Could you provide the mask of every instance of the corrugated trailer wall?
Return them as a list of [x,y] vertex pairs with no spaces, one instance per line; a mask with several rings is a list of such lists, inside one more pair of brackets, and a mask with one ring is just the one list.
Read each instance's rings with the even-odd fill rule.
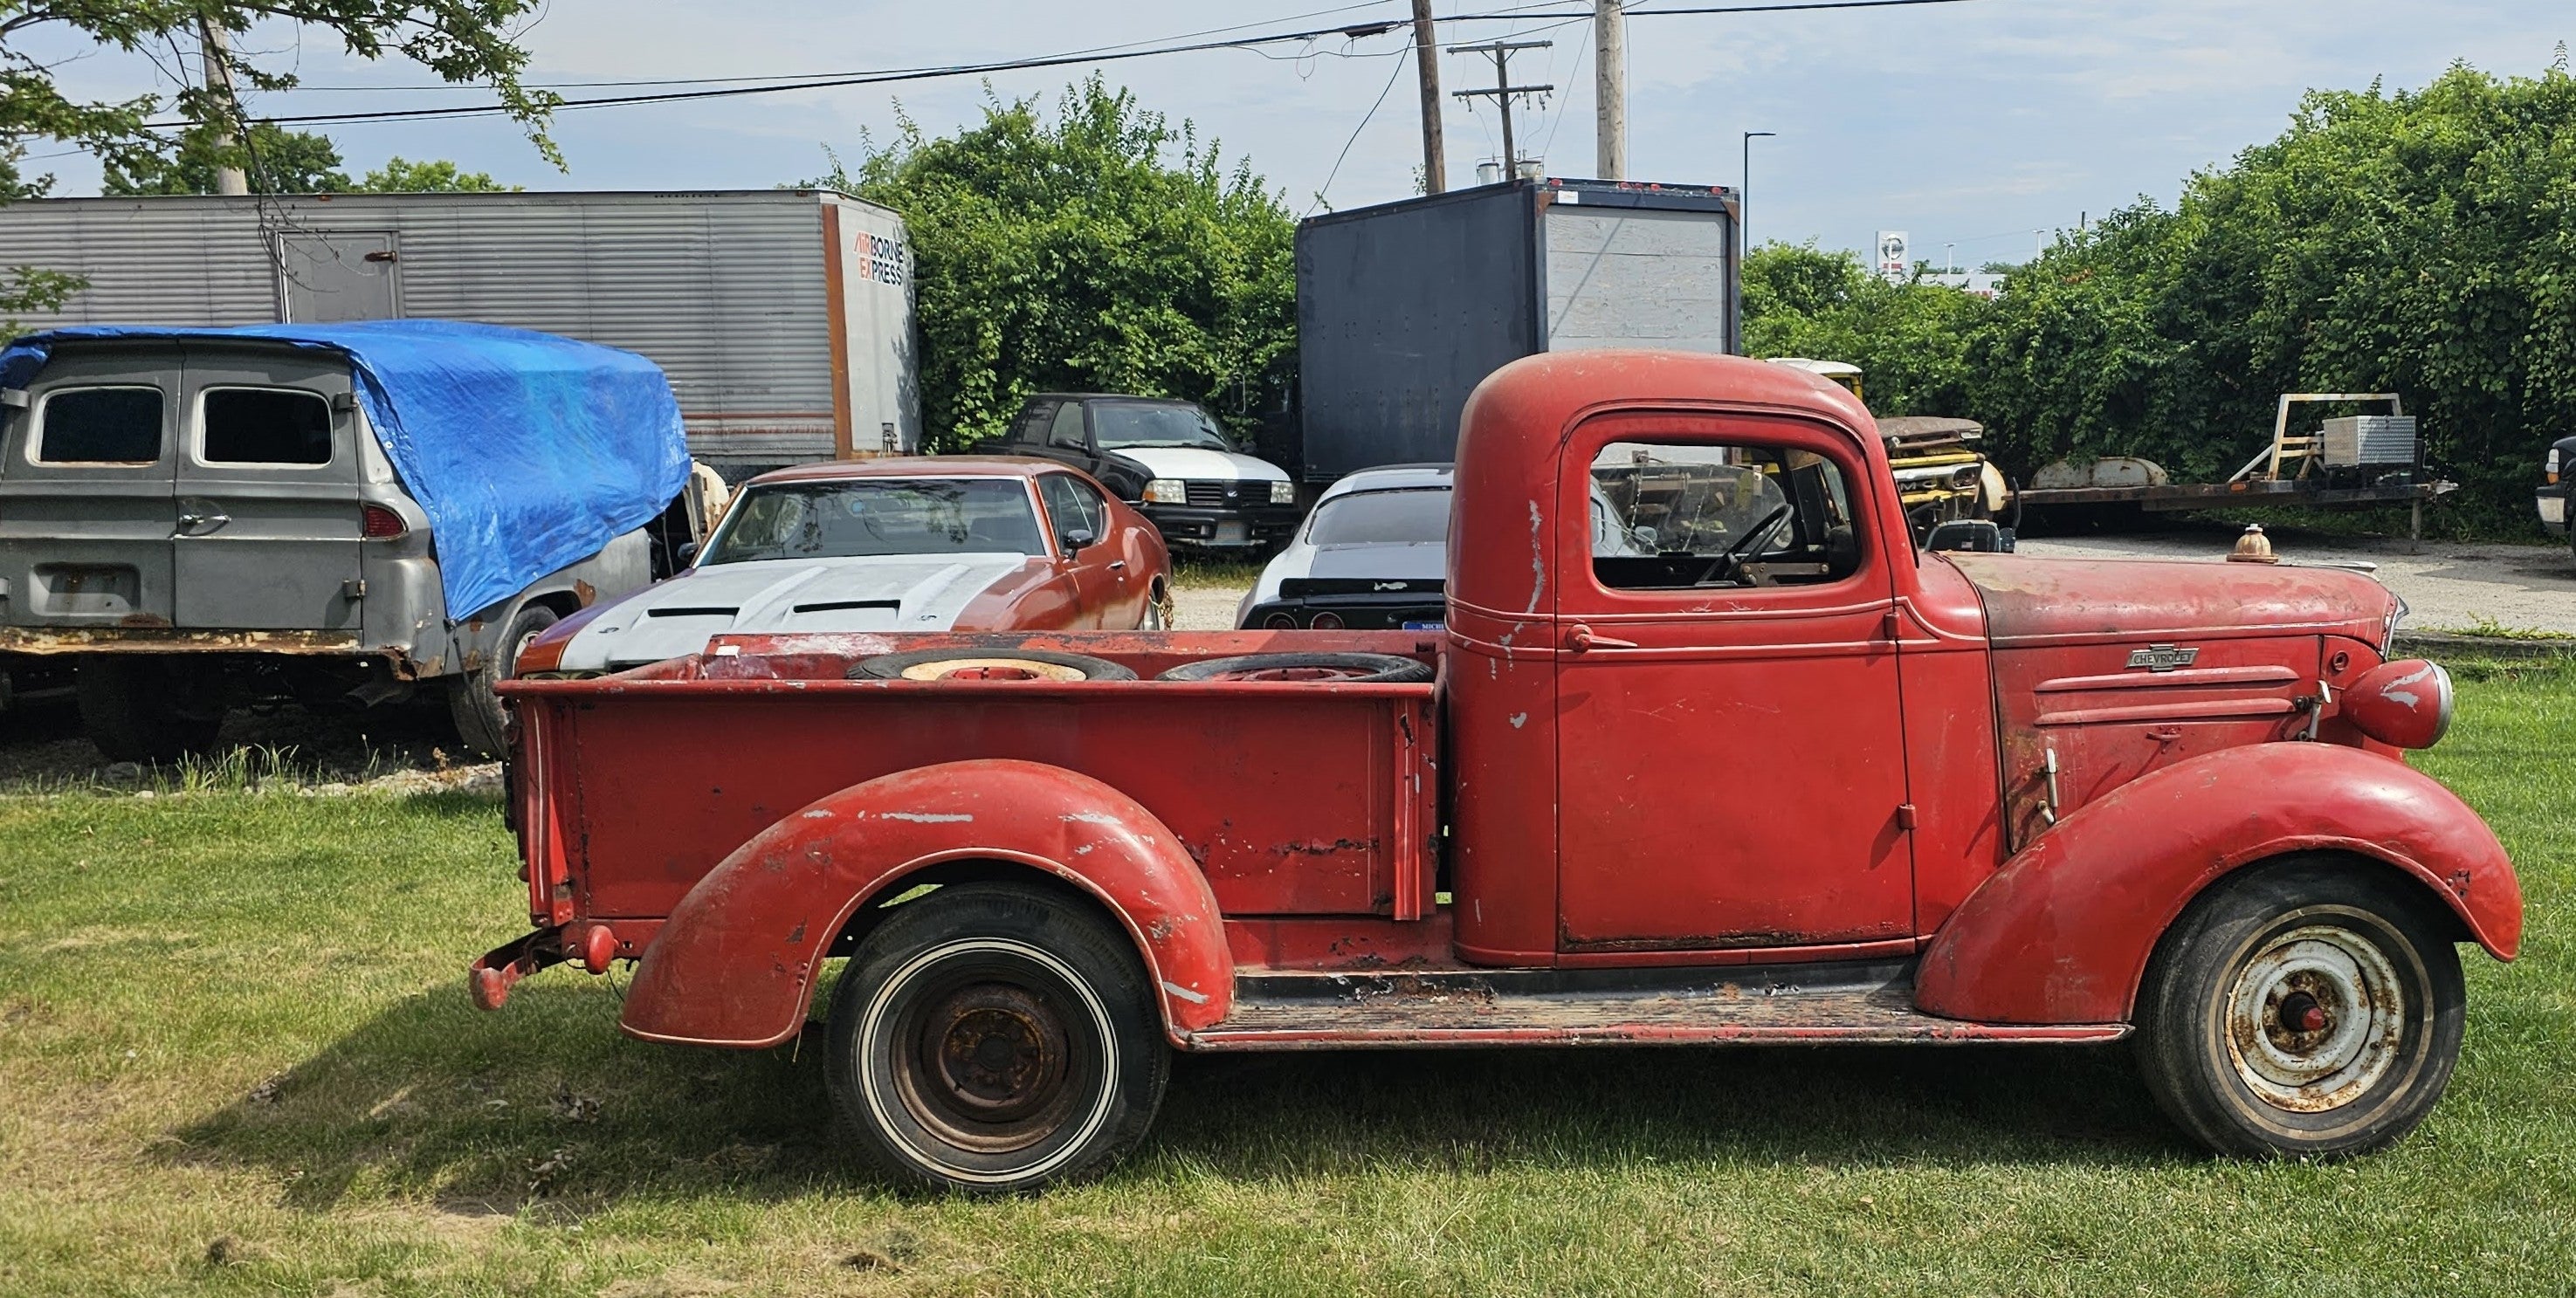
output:
[[[311,314],[332,297],[271,257],[274,248],[337,250],[356,266],[363,249],[392,255],[390,296],[355,304],[360,313],[475,320],[553,332],[641,352],[665,369],[683,408],[694,454],[732,470],[917,446],[918,420],[912,374],[909,266],[898,217],[866,204],[803,190],[707,194],[493,194],[45,200],[0,207],[0,265],[33,265],[79,273],[91,281],[58,319],[69,322],[244,324]],[[843,334],[844,351],[835,357],[827,224],[844,225],[841,252],[862,226],[893,244],[903,275],[853,311],[865,328]],[[852,394],[835,405],[836,375]],[[895,424],[893,449],[880,430]]]

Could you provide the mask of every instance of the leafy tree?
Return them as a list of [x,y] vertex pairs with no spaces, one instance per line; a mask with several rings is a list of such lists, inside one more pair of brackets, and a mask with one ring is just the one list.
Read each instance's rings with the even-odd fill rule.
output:
[[396,154],[381,168],[371,171],[349,188],[357,192],[382,193],[473,192],[514,191],[522,187],[502,185],[487,173],[461,171],[455,162],[442,160],[411,162]]
[[[95,155],[114,173],[144,184],[178,166],[187,149],[213,150],[215,162],[250,168],[257,139],[239,102],[191,77],[170,94],[145,93],[118,100],[83,100],[64,94],[56,82],[55,65],[24,47],[26,39],[40,35],[157,58],[198,47],[201,23],[238,36],[260,21],[283,21],[335,35],[349,53],[371,60],[399,53],[451,82],[488,84],[545,157],[560,165],[561,157],[544,129],[558,96],[520,84],[528,55],[517,42],[517,23],[540,7],[539,0],[0,0],[0,142],[0,197],[40,190],[50,178],[27,179],[19,171],[25,140],[65,141]],[[0,280],[0,316],[52,308],[78,286],[76,281],[21,266]],[[297,79],[288,72],[266,67],[237,40],[220,59],[234,87],[262,91],[289,89]],[[174,135],[156,126],[166,114],[200,125],[198,131]]]
[[1974,349],[1980,414],[2030,461],[2070,451],[2146,454],[2196,478],[2227,475],[2269,442],[2279,392],[2396,391],[2419,418],[2431,467],[2461,483],[2461,524],[2527,533],[2528,494],[2549,441],[2576,428],[2576,182],[2576,84],[2561,62],[2535,78],[2502,79],[2458,65],[2419,91],[2311,91],[2279,138],[2243,151],[2229,167],[2193,176],[2172,212],[2145,202],[2060,245],[2014,276]]
[[1924,280],[1920,271],[1907,283],[1893,284],[1870,272],[1851,254],[1822,252],[1813,245],[1771,243],[1749,252],[1744,271],[1745,340],[1748,354],[1759,357],[1799,356],[1848,362],[1861,367],[1871,408],[1889,414],[1964,414],[1968,399],[1967,344],[1990,305],[1985,298]]
[[1294,377],[1293,219],[1243,160],[1225,166],[1213,141],[1203,146],[1187,122],[1176,128],[1095,77],[1063,92],[1051,121],[1033,99],[987,102],[982,123],[949,138],[929,139],[906,117],[893,143],[812,184],[842,189],[902,212],[911,242],[922,349],[922,400],[932,443],[953,449],[999,432],[1029,392],[1062,389],[1108,390],[1200,400],[1241,432],[1254,412],[1279,405]]
[[[350,188],[349,178],[340,170],[342,159],[332,140],[320,134],[290,131],[267,123],[251,126],[244,149],[246,178],[251,193],[282,194],[340,192]],[[183,138],[177,154],[167,158],[149,155],[136,161],[131,171],[111,161],[104,165],[102,192],[112,196],[210,194],[217,192],[217,171],[228,154],[207,131],[193,131]]]

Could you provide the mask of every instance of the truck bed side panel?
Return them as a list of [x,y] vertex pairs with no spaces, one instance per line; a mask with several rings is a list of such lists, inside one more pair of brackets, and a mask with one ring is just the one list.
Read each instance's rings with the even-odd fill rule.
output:
[[977,758],[1018,758],[1090,774],[1138,799],[1184,842],[1228,915],[1364,914],[1428,908],[1430,757],[1430,689],[1341,694],[1321,688],[1237,689],[1223,696],[1165,684],[1095,687],[1040,698],[1005,686],[983,690],[815,682],[810,690],[779,685],[691,686],[547,700],[546,731],[570,723],[564,771],[579,781],[581,913],[601,918],[665,916],[698,878],[760,830],[829,793],[899,770]]

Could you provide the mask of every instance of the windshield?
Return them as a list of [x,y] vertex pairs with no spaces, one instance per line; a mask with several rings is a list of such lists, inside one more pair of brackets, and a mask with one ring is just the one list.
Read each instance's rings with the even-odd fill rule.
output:
[[1392,544],[1445,543],[1451,494],[1447,487],[1361,492],[1335,497],[1319,505],[1309,530],[1309,543],[1318,546]]
[[779,484],[752,488],[733,504],[721,531],[700,562],[705,565],[768,560],[1002,552],[1042,556],[1046,551],[1024,481],[1016,479],[890,480]]
[[1153,447],[1197,448],[1222,451],[1233,449],[1214,422],[1197,406],[1179,403],[1089,402],[1095,445],[1101,450]]

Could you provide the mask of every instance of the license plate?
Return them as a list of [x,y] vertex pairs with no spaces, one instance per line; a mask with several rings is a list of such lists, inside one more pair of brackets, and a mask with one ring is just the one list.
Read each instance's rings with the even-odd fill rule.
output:
[[1249,524],[1243,521],[1219,521],[1216,525],[1214,543],[1218,545],[1243,545],[1249,543]]
[[1401,629],[1409,631],[1445,631],[1445,621],[1406,621],[1401,624]]
[[2537,498],[2540,519],[2547,523],[2559,524],[2567,522],[2566,513],[2567,501],[2565,497],[2546,496]]

